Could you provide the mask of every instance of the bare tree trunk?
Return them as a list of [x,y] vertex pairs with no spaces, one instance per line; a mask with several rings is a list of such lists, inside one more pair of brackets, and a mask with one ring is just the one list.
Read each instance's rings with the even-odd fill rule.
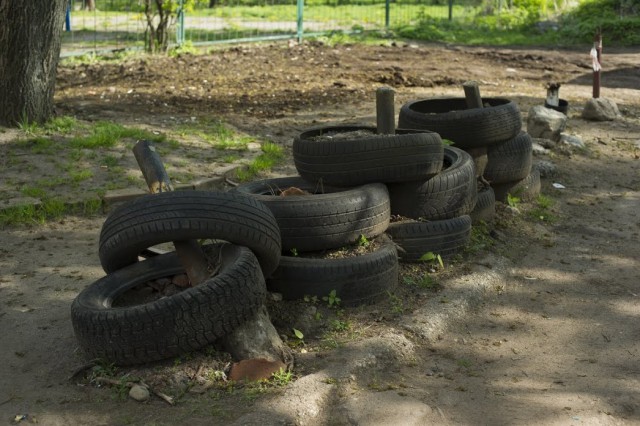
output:
[[53,99],[57,66],[60,52],[61,37],[67,4],[67,0],[31,1],[16,1],[0,0],[0,77],[0,125],[13,126],[22,121],[43,122],[49,119],[53,112]]
[[217,0],[209,0],[209,8],[214,8],[216,6],[217,2]]
[[84,10],[93,11],[96,9],[95,0],[83,0],[83,4],[82,9]]

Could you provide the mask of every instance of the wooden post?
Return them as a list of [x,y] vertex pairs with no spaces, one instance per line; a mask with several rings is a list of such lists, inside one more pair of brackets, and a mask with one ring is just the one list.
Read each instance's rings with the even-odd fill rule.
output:
[[483,105],[479,90],[478,83],[474,81],[468,81],[463,84],[463,88],[465,93],[465,97],[468,109],[483,108]]
[[600,98],[600,89],[601,83],[600,79],[601,75],[602,37],[600,29],[594,38],[594,48],[596,52],[596,61],[594,61],[593,84],[593,98]]
[[395,91],[389,87],[379,87],[376,92],[376,107],[377,129],[377,134],[395,134],[395,114],[394,105]]
[[[149,189],[152,194],[163,192],[172,191],[173,187],[166,171],[160,157],[153,146],[147,140],[139,140],[133,148],[134,155],[142,172]],[[200,246],[197,241],[189,240],[173,241],[173,243],[177,254],[188,276],[192,286],[196,286],[206,280],[210,274],[208,262]]]

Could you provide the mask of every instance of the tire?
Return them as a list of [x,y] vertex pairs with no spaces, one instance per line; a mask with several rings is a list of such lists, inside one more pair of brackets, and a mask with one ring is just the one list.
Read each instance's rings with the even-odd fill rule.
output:
[[[282,248],[285,252],[294,249],[299,252],[331,249],[354,243],[363,234],[367,239],[382,234],[388,226],[390,218],[390,202],[386,186],[380,183],[370,184],[355,188],[347,189],[311,184],[299,177],[287,177],[253,182],[237,186],[234,190],[263,202],[272,212],[279,226],[282,240]],[[280,191],[293,187],[312,193],[311,195],[279,196]]]
[[319,136],[332,133],[336,134],[361,131],[375,132],[375,128],[359,126],[331,126],[313,129],[304,132],[294,139],[293,152],[295,166],[298,172],[304,179],[314,183],[319,182],[336,186],[354,186],[370,183],[400,182],[426,179],[438,173],[442,166],[443,146],[439,135],[432,132],[399,134],[393,135],[366,135],[355,139],[313,140]]
[[470,214],[472,221],[472,225],[478,225],[481,221],[488,222],[492,221],[495,217],[495,202],[496,200],[493,188],[486,186],[484,188],[478,191],[478,195],[476,205]]
[[255,253],[262,267],[264,275],[268,276],[277,267],[281,253],[280,232],[276,221],[269,209],[265,205],[250,197],[235,193],[224,193],[204,191],[175,191],[140,197],[115,209],[106,219],[101,231],[99,243],[99,256],[103,268],[108,274],[136,262],[139,254],[146,249],[157,244],[180,240],[217,239],[248,247]]
[[532,165],[532,140],[528,133],[521,132],[517,137],[501,144],[492,146],[488,148],[487,153],[488,162],[483,175],[485,179],[491,183],[503,183],[516,181],[524,179],[530,174]]
[[497,201],[507,202],[507,195],[510,194],[518,198],[522,201],[533,201],[540,194],[541,188],[540,174],[538,169],[534,169],[526,178],[519,181],[492,185],[495,193],[495,197]]
[[441,138],[453,141],[458,148],[469,148],[487,146],[516,138],[522,127],[520,112],[516,104],[510,100],[501,98],[483,98],[484,108],[467,109],[465,98],[434,98],[430,99],[410,101],[402,106],[399,115],[399,127],[410,129],[423,129],[433,131],[440,134]]
[[475,206],[477,198],[477,187],[475,175],[475,166],[470,155],[460,149],[445,146],[443,172],[426,181],[397,184],[388,184],[391,203],[391,214],[398,215],[414,219],[437,220],[448,219],[469,214]]
[[175,252],[154,257],[123,268],[98,280],[83,290],[72,303],[71,316],[75,334],[83,350],[93,359],[98,358],[121,365],[144,363],[172,357],[199,349],[227,334],[252,317],[264,303],[266,288],[260,266],[255,256],[248,248],[229,244],[217,244],[212,246],[206,246],[221,263],[219,273],[199,285],[170,296],[140,305],[113,307],[112,303],[128,290],[148,281],[185,272]]
[[417,222],[413,221],[392,223],[386,232],[399,247],[398,255],[401,262],[420,262],[420,258],[426,253],[431,252],[439,255],[443,258],[449,258],[464,249],[470,241],[472,223],[470,216],[466,215],[460,217],[430,222]]
[[396,246],[387,240],[377,251],[360,256],[337,259],[326,259],[283,256],[278,268],[267,281],[267,288],[273,292],[281,293],[285,300],[294,300],[303,299],[305,295],[321,297],[329,295],[334,289],[344,305],[351,306],[374,302],[387,295],[387,291],[397,286],[399,270]]

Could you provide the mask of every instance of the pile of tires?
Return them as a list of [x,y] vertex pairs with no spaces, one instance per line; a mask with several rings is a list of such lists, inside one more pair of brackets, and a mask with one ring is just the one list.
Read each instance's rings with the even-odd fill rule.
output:
[[513,101],[502,98],[482,98],[484,108],[467,109],[465,98],[437,98],[408,102],[402,106],[399,116],[399,126],[413,129],[426,129],[438,132],[443,139],[449,140],[457,147],[464,150],[472,156],[476,165],[477,175],[480,178],[476,208],[471,214],[474,223],[480,220],[488,220],[493,216],[495,199],[506,203],[509,194],[523,201],[530,201],[540,193],[540,177],[538,171],[532,171],[532,141],[530,136],[521,129],[521,119],[518,107]]
[[[267,292],[264,277],[270,275],[280,263],[281,239],[278,225],[270,210],[259,201],[241,194],[200,191],[179,191],[144,196],[122,205],[109,215],[102,226],[99,245],[100,262],[107,275],[85,288],[72,303],[71,316],[75,334],[81,347],[91,359],[100,359],[120,365],[143,363],[172,357],[204,347],[229,333],[255,315],[263,305]],[[124,303],[125,294],[157,280],[184,273],[184,269],[175,252],[140,260],[140,253],[151,247],[168,241],[206,239],[221,241],[204,247],[212,269],[212,276],[196,286],[187,285],[184,290],[160,298],[155,297],[142,303]]]

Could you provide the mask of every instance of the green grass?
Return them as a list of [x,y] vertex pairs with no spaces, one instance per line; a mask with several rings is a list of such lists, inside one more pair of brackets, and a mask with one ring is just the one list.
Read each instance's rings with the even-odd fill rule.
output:
[[137,140],[144,139],[154,142],[162,142],[166,140],[166,135],[155,135],[154,133],[141,129],[133,128],[129,128],[116,123],[106,122],[102,121],[94,124],[91,130],[90,136],[80,136],[72,138],[70,142],[71,147],[87,149],[96,148],[109,148],[115,146],[121,139],[128,138]]
[[245,168],[239,168],[236,172],[236,176],[242,183],[253,178],[261,172],[270,169],[281,162],[284,158],[283,150],[280,146],[270,142],[267,142],[262,145],[262,154],[260,155],[251,163]]

